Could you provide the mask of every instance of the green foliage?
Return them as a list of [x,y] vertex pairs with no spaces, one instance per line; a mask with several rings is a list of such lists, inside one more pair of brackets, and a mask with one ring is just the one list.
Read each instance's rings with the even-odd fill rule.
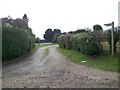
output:
[[105,31],[100,31],[96,30],[90,33],[94,38],[98,43],[99,41],[99,45],[101,42],[107,41],[106,35],[107,37],[107,35]]
[[57,37],[61,35],[61,30],[59,29],[54,29],[53,34],[53,38],[52,43],[56,43],[57,41]]
[[84,29],[79,29],[75,31],[70,31],[67,33],[74,34],[81,33],[88,32]]
[[79,29],[74,32],[76,33],[82,33],[87,31],[84,29]]
[[36,39],[36,43],[40,43],[40,38],[38,36]]
[[28,27],[28,20],[29,22],[27,15],[25,13],[22,19],[18,18],[16,19],[12,19],[12,17],[10,17],[2,18],[2,26],[13,27],[21,28],[28,29],[29,25]]
[[45,32],[44,37],[45,40],[47,40],[51,42],[53,37],[53,34],[52,29],[48,28]]
[[33,48],[35,44],[35,40],[33,36],[29,34],[28,30],[27,29],[23,29],[10,27],[3,27],[2,30],[2,59],[5,60],[15,58],[21,56],[25,54],[31,50],[32,46]]
[[73,35],[75,34],[71,34],[67,33],[69,34],[65,34],[58,37],[58,43],[61,48],[71,49],[78,50],[85,54],[87,54],[92,56],[96,55],[95,56],[100,54],[102,51],[102,47],[93,37],[93,36],[88,33],[80,33]]
[[69,34],[65,34],[64,37],[65,48],[67,49],[71,49],[72,48],[71,37],[73,35]]
[[102,48],[95,40],[90,34],[86,33],[80,33],[78,34],[77,34],[71,38],[72,44],[73,49],[76,49],[82,52],[83,53],[93,56],[95,55],[99,55],[101,53],[102,49]]
[[70,34],[66,34],[64,35],[60,35],[58,38],[58,44],[59,44],[61,48],[65,48],[68,49],[72,48],[71,40],[70,40],[72,35]]
[[[59,48],[58,49],[59,51],[69,58],[74,62],[76,63],[85,65],[91,67],[105,70],[118,72],[119,71],[120,73],[120,67],[119,69],[120,65],[118,61],[119,60],[117,56],[113,57],[110,55],[104,52],[102,53],[104,54],[95,58],[88,56],[82,53],[75,50],[70,50]],[[82,61],[87,61],[84,63],[82,63]]]
[[64,35],[60,35],[57,39],[57,41],[59,45],[59,47],[64,48],[65,48],[65,46]]
[[103,31],[103,28],[99,25],[97,24],[93,26],[93,30],[96,31]]
[[12,26],[13,25],[15,27],[20,28],[24,28],[25,29],[29,26],[27,26],[25,21],[21,19],[18,18],[18,19],[13,20]]

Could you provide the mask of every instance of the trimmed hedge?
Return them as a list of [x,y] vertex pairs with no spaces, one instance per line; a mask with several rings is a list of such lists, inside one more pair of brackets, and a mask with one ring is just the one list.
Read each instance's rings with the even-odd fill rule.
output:
[[87,33],[79,33],[74,35],[70,34],[65,34],[58,37],[58,43],[61,48],[71,49],[78,50],[83,53],[86,54],[93,56],[95,56],[99,55],[102,51],[102,47],[94,38],[91,34]]
[[67,49],[71,49],[72,47],[71,39],[72,35],[70,34],[65,34],[64,37],[65,48]]
[[57,41],[59,45],[60,48],[65,48],[65,46],[64,35],[60,35],[59,37],[58,35]]
[[9,27],[2,27],[2,59],[5,60],[16,58],[25,54],[30,51],[33,46],[34,48],[35,42],[35,38],[31,35],[30,34],[28,30],[26,29],[17,28]]
[[78,34],[77,34],[71,38],[73,49],[76,49],[82,52],[82,53],[87,54],[92,56],[96,55],[95,56],[100,54],[102,50],[101,44],[100,46],[97,41],[93,38],[94,37],[87,33],[80,33]]
[[71,37],[73,35],[70,34],[67,34],[59,36],[57,40],[61,48],[71,49],[72,48]]

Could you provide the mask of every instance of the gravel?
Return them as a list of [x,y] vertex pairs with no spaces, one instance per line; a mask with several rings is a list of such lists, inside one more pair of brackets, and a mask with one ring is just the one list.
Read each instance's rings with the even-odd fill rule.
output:
[[[47,46],[40,48],[34,53],[28,57],[26,57],[21,60],[21,59],[11,62],[8,64],[3,66],[3,72],[2,87],[5,88],[118,88],[118,73],[108,71],[92,68],[85,66],[77,64],[73,62],[69,59],[57,51],[58,45],[49,45],[51,46]],[[45,58],[43,51],[47,48],[49,49],[49,56],[48,54]]]

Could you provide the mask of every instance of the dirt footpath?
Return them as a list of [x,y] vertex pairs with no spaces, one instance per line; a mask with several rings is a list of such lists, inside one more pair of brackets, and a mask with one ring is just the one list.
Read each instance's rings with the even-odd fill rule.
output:
[[[69,59],[61,54],[61,53],[57,51],[58,45],[50,45],[52,46],[48,46],[40,48],[33,54],[32,55],[21,60],[12,62],[7,65],[3,66],[3,76],[2,87],[5,88],[118,88],[118,73],[115,73],[101,70],[88,67],[81,65],[79,65],[73,62]],[[46,48],[50,49],[48,50],[49,52],[47,56],[45,53],[44,53],[46,49]]]

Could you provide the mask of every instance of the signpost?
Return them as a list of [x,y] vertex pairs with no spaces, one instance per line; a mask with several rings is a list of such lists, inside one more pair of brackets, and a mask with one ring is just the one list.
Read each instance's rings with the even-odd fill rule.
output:
[[112,45],[111,49],[111,53],[113,57],[114,55],[114,22],[106,24],[103,25],[108,26],[112,26],[111,33],[111,47]]
[[120,26],[120,0],[118,3],[118,26]]

